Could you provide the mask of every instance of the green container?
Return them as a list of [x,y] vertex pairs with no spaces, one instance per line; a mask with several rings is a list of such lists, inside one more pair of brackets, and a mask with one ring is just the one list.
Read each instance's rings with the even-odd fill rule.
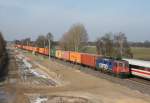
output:
[[56,51],[56,49],[54,48],[51,49],[51,54],[49,54],[53,57],[55,57]]

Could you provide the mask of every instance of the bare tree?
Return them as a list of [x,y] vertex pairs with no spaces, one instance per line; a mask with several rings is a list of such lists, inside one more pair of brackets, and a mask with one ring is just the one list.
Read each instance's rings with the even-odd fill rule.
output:
[[50,48],[54,47],[53,46],[53,37],[52,33],[49,32],[46,36],[47,42],[46,41],[46,46],[48,46]]
[[119,33],[113,36],[115,37],[113,39],[112,33],[107,33],[102,37],[97,39],[96,44],[97,49],[97,53],[102,55],[112,57],[110,56],[121,57],[132,57],[132,55],[131,50],[126,37],[125,34],[120,32],[121,33]]
[[124,33],[120,32],[114,36],[114,42],[116,55],[120,57],[126,56],[127,57],[132,57],[132,54],[128,43],[127,38]]
[[[27,38],[23,39],[20,41],[22,45],[31,45],[31,38]],[[19,42],[18,41],[18,43],[19,43]]]
[[46,46],[47,38],[45,36],[41,35],[39,36],[38,37],[35,42],[36,46],[41,47],[45,47]]
[[13,43],[16,44],[21,44],[21,41],[19,40],[14,40]]
[[85,44],[87,43],[88,39],[88,35],[86,30],[83,24],[74,24],[69,30],[68,32],[64,34],[60,41],[62,47],[69,50],[78,51],[83,51],[85,48]]
[[65,32],[59,42],[60,47],[65,50],[70,50],[71,46],[72,45],[68,43],[70,43],[69,39],[70,41],[69,36],[67,32],[66,33]]
[[103,41],[101,38],[98,38],[96,42],[97,54],[105,55],[105,50],[103,49],[105,49]]
[[107,56],[112,56],[113,54],[113,42],[112,33],[107,33],[102,37],[97,39],[96,45],[98,54],[101,54]]
[[48,44],[49,50],[49,60],[50,58],[50,50],[52,47],[53,40],[53,36],[52,33],[49,32],[46,37],[47,37]]

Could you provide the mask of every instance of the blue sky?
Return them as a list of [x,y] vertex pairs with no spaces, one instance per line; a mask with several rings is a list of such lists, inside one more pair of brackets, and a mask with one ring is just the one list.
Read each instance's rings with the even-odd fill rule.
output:
[[84,24],[86,28],[89,35],[89,40],[96,40],[96,38],[101,36],[108,32],[112,32],[115,33],[120,32],[124,32],[127,36],[130,41],[139,41],[150,40],[150,0],[0,0],[0,31],[3,32],[4,36],[7,40],[21,39],[27,37],[31,37],[34,39],[39,35],[43,35],[49,32],[53,33],[55,40],[59,40],[63,34],[65,32],[69,29],[71,25],[76,23],[80,23]]

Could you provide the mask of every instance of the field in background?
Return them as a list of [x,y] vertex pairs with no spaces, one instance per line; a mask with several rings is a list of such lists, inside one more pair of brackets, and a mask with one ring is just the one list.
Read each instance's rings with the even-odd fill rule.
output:
[[89,46],[85,47],[87,48],[85,52],[87,53],[96,54],[97,53],[96,50],[96,46]]
[[[136,59],[149,60],[150,60],[150,48],[134,47],[132,47],[131,50],[133,54],[133,57]],[[87,53],[91,53],[96,54],[96,47],[94,46],[88,46],[86,51]]]
[[134,47],[131,48],[133,55],[133,57],[138,59],[149,60],[150,60],[150,48]]

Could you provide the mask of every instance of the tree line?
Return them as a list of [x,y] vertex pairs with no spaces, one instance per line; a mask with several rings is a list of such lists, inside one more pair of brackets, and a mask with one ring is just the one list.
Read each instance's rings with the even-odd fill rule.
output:
[[111,33],[108,33],[104,34],[104,36],[98,38],[95,42],[96,43],[91,42],[88,41],[88,34],[86,29],[84,25],[80,23],[79,23],[72,25],[68,31],[64,33],[60,40],[58,42],[54,42],[52,33],[48,33],[47,35],[42,35],[38,36],[36,40],[35,41],[31,41],[30,37],[19,41],[17,40],[15,41],[16,45],[18,43],[24,45],[28,45],[42,47],[48,47],[48,42],[49,38],[51,42],[51,48],[56,47],[63,50],[74,51],[82,52],[86,52],[87,48],[87,45],[90,43],[93,45],[95,45],[97,49],[97,54],[98,54],[111,57],[113,56],[118,57],[132,57],[132,52],[131,54],[130,46],[127,40],[127,38],[124,33],[120,32],[115,34]]
[[2,33],[0,31],[0,80],[3,80],[7,74],[8,72],[7,64],[8,62],[8,56],[6,48],[6,42],[3,37]]
[[[132,57],[132,55],[130,47],[128,43],[127,38],[124,33],[120,32],[115,34],[111,33],[108,33],[104,34],[104,36],[98,38],[95,42],[95,43],[97,50],[97,54],[104,55],[102,56],[115,57]],[[88,43],[88,34],[83,24],[74,24],[62,37],[59,42],[60,42],[60,47],[65,50],[79,51],[84,52],[86,51]]]
[[133,47],[143,47],[150,48],[150,41],[147,40],[143,42],[129,42],[129,45]]
[[48,32],[50,33],[48,33],[45,35],[39,35],[35,41],[32,41],[31,38],[26,38],[21,40],[17,40],[13,41],[16,43],[14,44],[19,44],[29,46],[36,46],[45,48],[49,48],[49,42],[50,40],[51,47],[52,49],[55,44],[57,44],[53,41],[53,37],[52,33]]
[[65,50],[78,51],[85,51],[86,49],[86,45],[88,41],[88,34],[83,24],[74,24],[66,33],[65,32],[59,42],[60,43],[60,47]]
[[124,33],[120,32],[118,33],[114,33],[116,34],[111,33],[107,33],[103,36],[98,38],[96,42],[97,52],[97,53],[105,56],[114,57],[119,57],[117,58],[126,57],[130,57],[130,58],[134,55],[131,52],[131,50],[127,40],[127,38]]

